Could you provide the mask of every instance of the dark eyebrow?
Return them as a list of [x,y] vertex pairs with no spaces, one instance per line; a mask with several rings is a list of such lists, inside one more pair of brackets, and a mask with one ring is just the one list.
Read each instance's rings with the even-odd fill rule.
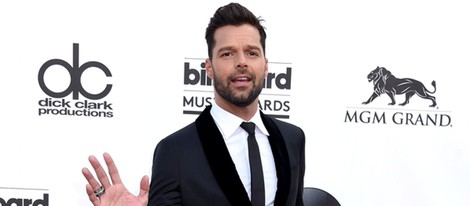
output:
[[[234,50],[233,47],[234,46],[225,46],[227,47],[222,47],[218,50],[215,52],[218,53],[221,51]],[[260,52],[263,50],[258,46],[254,45],[248,45],[248,49],[251,50],[256,50]]]
[[215,52],[218,53],[222,51],[231,50],[233,50],[233,47],[231,46],[225,46],[227,47],[222,47],[218,50]]
[[253,45],[248,45],[249,50],[256,50],[261,52],[262,50],[259,46]]

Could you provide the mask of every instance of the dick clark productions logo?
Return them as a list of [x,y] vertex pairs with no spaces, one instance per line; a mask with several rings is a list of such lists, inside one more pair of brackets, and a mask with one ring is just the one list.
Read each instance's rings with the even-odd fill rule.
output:
[[[100,70],[108,77],[112,76],[111,72],[107,66],[102,63],[95,61],[88,61],[81,65],[79,62],[79,44],[75,43],[73,45],[73,62],[71,64],[61,59],[52,59],[45,62],[40,68],[38,74],[38,79],[39,85],[43,92],[49,96],[49,97],[39,100],[38,105],[40,106],[38,112],[38,116],[49,115],[78,116],[93,117],[113,117],[113,112],[112,103],[105,101],[96,101],[105,98],[110,92],[113,84],[107,84],[104,90],[96,94],[92,94],[85,89],[82,84],[82,75],[88,68],[96,68]],[[70,83],[64,91],[52,91],[47,85],[44,78],[47,70],[53,66],[55,67],[59,66],[65,69],[70,76]],[[72,100],[66,98],[72,93]],[[80,95],[86,98],[85,100],[80,100]]]

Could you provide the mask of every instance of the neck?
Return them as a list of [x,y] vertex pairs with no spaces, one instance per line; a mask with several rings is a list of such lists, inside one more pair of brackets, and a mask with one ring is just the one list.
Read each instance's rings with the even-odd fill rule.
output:
[[241,107],[234,105],[228,102],[223,100],[219,97],[220,98],[215,98],[215,103],[220,107],[228,112],[232,113],[233,114],[246,121],[249,121],[256,113],[258,109],[258,99],[257,99],[247,106]]

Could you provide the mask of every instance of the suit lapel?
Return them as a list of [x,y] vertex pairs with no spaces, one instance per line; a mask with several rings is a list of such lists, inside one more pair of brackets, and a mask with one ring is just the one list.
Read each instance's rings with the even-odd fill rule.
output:
[[277,185],[277,189],[274,206],[285,206],[287,201],[288,193],[289,195],[290,181],[290,166],[289,157],[287,151],[286,145],[279,129],[273,120],[265,114],[261,112],[261,117],[264,124],[269,133],[269,137],[268,137],[272,150],[276,167],[278,181]]
[[251,206],[251,203],[244,187],[239,177],[234,164],[221,134],[216,125],[210,113],[210,106],[208,106],[199,116],[195,121],[199,137],[201,141],[203,148],[212,171],[220,187],[227,198],[232,205],[241,206]]
[[[251,206],[251,203],[244,187],[239,177],[234,164],[229,153],[222,136],[217,127],[210,113],[210,105],[199,115],[195,122],[203,148],[212,171],[218,183],[226,197],[232,205],[241,206]],[[274,206],[282,206],[286,205],[289,189],[291,184],[290,165],[288,154],[285,142],[279,129],[273,120],[265,114],[261,112],[261,117],[264,124],[270,135],[268,137],[272,150],[274,158],[278,180]]]

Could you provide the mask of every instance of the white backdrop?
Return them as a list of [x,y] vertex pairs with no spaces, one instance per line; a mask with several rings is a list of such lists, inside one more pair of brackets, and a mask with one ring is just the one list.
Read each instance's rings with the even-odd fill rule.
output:
[[[291,89],[289,93],[289,121],[302,127],[307,135],[305,186],[321,188],[331,193],[345,206],[405,205],[414,206],[468,205],[470,201],[470,157],[469,110],[465,95],[468,89],[466,83],[470,52],[469,6],[463,0],[438,1],[401,0],[395,1],[276,1],[239,1],[267,21],[267,58],[273,62],[288,63],[292,68]],[[217,8],[230,1],[14,1],[0,3],[0,69],[1,113],[0,140],[0,203],[13,199],[32,199],[38,205],[90,205],[85,192],[85,182],[80,169],[90,166],[87,159],[90,154],[100,156],[104,151],[113,155],[128,188],[137,194],[139,181],[144,174],[150,175],[153,151],[159,140],[194,120],[196,116],[183,114],[182,104],[186,86],[183,82],[185,58],[205,58],[207,54],[204,33],[210,17]],[[94,61],[104,64],[113,75],[108,77],[96,67],[85,70],[81,78],[83,89],[92,94],[100,93],[107,84],[112,84],[112,91],[103,99],[93,100],[81,96],[75,101],[71,95],[53,100],[68,102],[71,110],[79,110],[73,103],[86,101],[108,107],[88,110],[106,112],[113,117],[100,117],[40,114],[41,109],[64,109],[68,104],[52,107],[41,106],[39,101],[51,98],[39,87],[38,74],[42,65],[52,59],[61,59],[73,66],[73,43],[78,44],[78,66]],[[373,92],[373,84],[367,81],[366,75],[378,66],[386,67],[398,78],[413,78],[420,81],[432,92],[431,80],[437,82],[436,98],[438,107],[430,108],[431,101],[413,95],[406,106],[388,105],[390,98],[383,94],[367,106],[362,104]],[[47,87],[57,92],[67,89],[72,78],[62,66],[50,66],[43,77]],[[364,110],[368,114],[384,115],[386,122],[348,121],[346,116],[355,112],[358,116]],[[417,117],[447,117],[451,122],[443,126],[423,125]],[[392,118],[395,113],[413,115],[411,121],[418,124],[395,124]],[[404,95],[396,95],[397,103],[404,102]]]

